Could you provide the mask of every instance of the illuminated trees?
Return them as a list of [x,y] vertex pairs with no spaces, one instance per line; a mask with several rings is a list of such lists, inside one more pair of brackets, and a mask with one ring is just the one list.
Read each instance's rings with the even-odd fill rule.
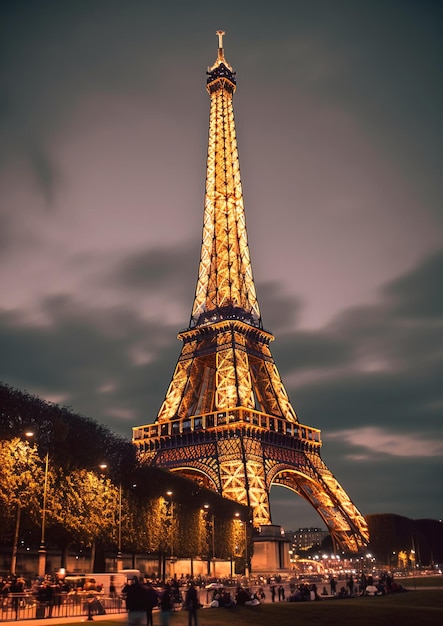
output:
[[71,543],[79,543],[92,548],[92,564],[94,560],[94,551],[97,540],[109,541],[115,533],[119,502],[119,489],[111,480],[103,475],[98,475],[93,471],[79,469],[65,475],[61,475],[59,484],[61,496],[58,503],[57,512],[54,518],[64,529],[68,533]]
[[[27,545],[36,549],[41,535],[43,507],[44,513],[47,545],[62,550],[62,566],[66,567],[68,550],[71,546],[91,548],[92,563],[97,545],[97,558],[106,551],[117,556],[120,546],[124,552],[171,555],[186,558],[211,554],[212,538],[202,516],[203,505],[209,501],[215,514],[215,552],[218,558],[234,556],[236,547],[231,544],[229,524],[240,506],[196,485],[193,481],[159,468],[140,466],[137,461],[135,448],[130,441],[114,434],[105,427],[66,408],[57,406],[0,384],[0,541],[11,548],[11,571],[16,569],[17,549],[26,532]],[[46,502],[43,506],[46,457],[48,462]],[[33,430],[32,442],[24,440],[25,430]],[[165,495],[169,489],[175,494],[168,504]],[[106,472],[100,471],[99,464],[106,462]]]
[[11,562],[11,572],[15,574],[17,550],[22,513],[25,509],[29,521],[37,522],[40,514],[44,474],[41,460],[36,449],[17,437],[7,441],[0,441],[0,466],[2,470],[0,474],[0,521],[5,530],[14,527],[13,534]]

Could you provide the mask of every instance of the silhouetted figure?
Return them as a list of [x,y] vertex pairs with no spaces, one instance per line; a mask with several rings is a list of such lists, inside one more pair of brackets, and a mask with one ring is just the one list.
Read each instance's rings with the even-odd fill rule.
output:
[[164,586],[163,591],[160,598],[160,620],[162,626],[169,626],[169,621],[171,613],[173,609],[173,599],[171,587],[167,582]]
[[349,592],[349,595],[352,596],[354,592],[354,580],[351,574],[349,577],[347,584]]
[[271,598],[272,602],[276,602],[275,601],[276,590],[275,585],[271,585],[270,588],[271,594]]
[[158,606],[160,601],[160,597],[156,590],[153,588],[152,583],[148,581],[144,587],[146,591],[146,610],[147,626],[153,626],[153,622],[152,613],[153,609]]
[[123,589],[122,592],[125,596],[126,607],[128,611],[128,622],[129,626],[140,626],[145,620],[145,616],[147,615],[148,599],[147,588],[140,584],[138,577],[134,576],[130,584],[126,584]]
[[197,611],[199,608],[199,602],[197,592],[194,583],[191,583],[185,595],[185,608],[188,612],[188,626],[197,626]]

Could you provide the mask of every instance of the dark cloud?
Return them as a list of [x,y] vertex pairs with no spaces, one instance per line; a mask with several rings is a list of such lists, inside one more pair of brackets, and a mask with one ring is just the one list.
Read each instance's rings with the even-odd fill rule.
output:
[[[164,291],[169,290],[172,285],[175,290],[174,299],[190,298],[197,279],[199,256],[199,252],[194,245],[182,245],[173,249],[157,247],[138,252],[126,257],[109,270],[108,280],[111,284],[115,284],[121,288],[141,292],[146,292],[154,289]],[[195,281],[191,280],[195,275]]]
[[[363,513],[391,512],[412,517],[437,517],[443,489],[434,479],[442,472],[443,431],[441,421],[443,402],[443,356],[441,338],[442,317],[440,305],[442,255],[437,253],[424,260],[420,265],[383,287],[379,304],[347,310],[321,331],[307,333],[297,332],[287,337],[279,337],[273,350],[280,373],[289,372],[291,363],[295,363],[295,373],[286,386],[300,421],[322,429],[323,458],[336,477]],[[289,517],[294,497],[280,492],[273,509],[284,517]],[[292,511],[301,522],[315,524],[315,515],[303,508]],[[303,379],[306,370],[311,376]]]
[[[317,333],[304,333],[305,342],[310,334],[315,341],[308,342],[298,366],[301,370],[315,366],[319,374],[318,379],[294,388],[300,411],[310,419],[319,419],[321,424],[334,429],[353,424],[384,424],[394,429],[417,431],[437,428],[443,397],[441,382],[443,374],[443,354],[441,348],[441,329],[442,315],[439,311],[441,276],[441,253],[424,261],[421,266],[386,286],[382,291],[383,298],[378,305],[351,309],[338,316],[330,326]],[[294,333],[290,342],[284,344],[283,363],[290,362],[297,348],[298,333]],[[329,375],[322,378],[320,370],[329,366]],[[308,354],[321,356],[316,364]],[[317,350],[312,349],[317,342]]]
[[167,369],[163,364],[170,358],[168,363],[171,374],[175,363],[170,356],[177,348],[176,329],[164,326],[157,320],[155,324],[141,320],[128,309],[88,309],[77,306],[69,297],[60,296],[45,302],[46,311],[50,314],[50,321],[43,327],[30,325],[14,314],[3,314],[0,319],[0,354],[4,355],[0,362],[0,378],[19,388],[53,399],[110,426],[122,434],[131,437],[131,427],[139,422],[152,421],[155,417],[166,389],[159,384],[160,371],[164,377]]
[[10,235],[10,220],[9,216],[0,214],[0,259],[6,256],[10,248],[12,243]]
[[399,318],[408,319],[418,318],[429,321],[443,319],[443,249],[428,258],[412,272],[393,281],[386,285],[383,291],[383,295],[388,301],[393,311]]
[[340,483],[363,514],[378,513],[394,513],[415,518],[420,516],[434,518],[438,515],[438,503],[443,496],[443,487],[436,485],[432,478],[441,472],[442,466],[441,459],[416,459],[412,458],[398,459],[382,458],[374,453],[369,459],[358,462],[352,462],[345,453],[342,447],[338,449],[329,441],[324,444],[323,458]]
[[349,342],[344,341],[341,337],[336,337],[332,334],[320,330],[316,331],[294,331],[289,333],[277,335],[275,343],[274,356],[281,365],[281,373],[289,373],[301,370],[320,369],[340,366],[350,362],[352,347]]
[[259,300],[263,326],[271,332],[279,335],[295,325],[303,308],[302,298],[285,293],[282,285],[275,283],[266,282],[256,284],[257,296]]
[[52,209],[54,202],[54,198],[56,190],[57,184],[60,183],[60,177],[56,166],[47,153],[41,146],[35,144],[29,148],[28,152],[30,160],[31,169],[34,174],[35,180],[44,197],[46,206]]

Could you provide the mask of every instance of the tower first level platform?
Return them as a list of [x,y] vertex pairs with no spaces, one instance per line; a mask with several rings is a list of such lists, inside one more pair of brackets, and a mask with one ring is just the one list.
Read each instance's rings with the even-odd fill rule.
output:
[[272,485],[285,486],[302,497],[312,505],[323,519],[337,548],[358,552],[364,548],[368,540],[366,523],[346,494],[322,460],[320,453],[321,443],[320,430],[248,409],[237,407],[224,411],[219,411],[133,428],[133,440],[145,462],[178,472],[226,497],[252,507],[254,526],[270,524],[269,493]]

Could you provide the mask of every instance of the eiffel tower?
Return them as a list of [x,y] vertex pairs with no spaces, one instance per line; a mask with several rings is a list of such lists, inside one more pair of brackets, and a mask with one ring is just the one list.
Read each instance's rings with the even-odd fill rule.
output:
[[336,548],[356,552],[364,548],[369,538],[365,520],[323,461],[320,453],[322,444],[319,430],[300,423],[287,395],[269,347],[274,335],[263,328],[253,277],[248,246],[233,108],[233,95],[236,89],[236,74],[224,56],[223,31],[218,31],[218,57],[207,73],[207,88],[210,98],[209,134],[202,245],[197,284],[189,327],[178,334],[183,345],[173,376],[155,423],[133,428],[133,440],[144,462],[183,474],[226,497],[251,507],[255,527],[272,524],[269,500],[271,485],[282,485],[297,493],[313,506],[326,524]]

